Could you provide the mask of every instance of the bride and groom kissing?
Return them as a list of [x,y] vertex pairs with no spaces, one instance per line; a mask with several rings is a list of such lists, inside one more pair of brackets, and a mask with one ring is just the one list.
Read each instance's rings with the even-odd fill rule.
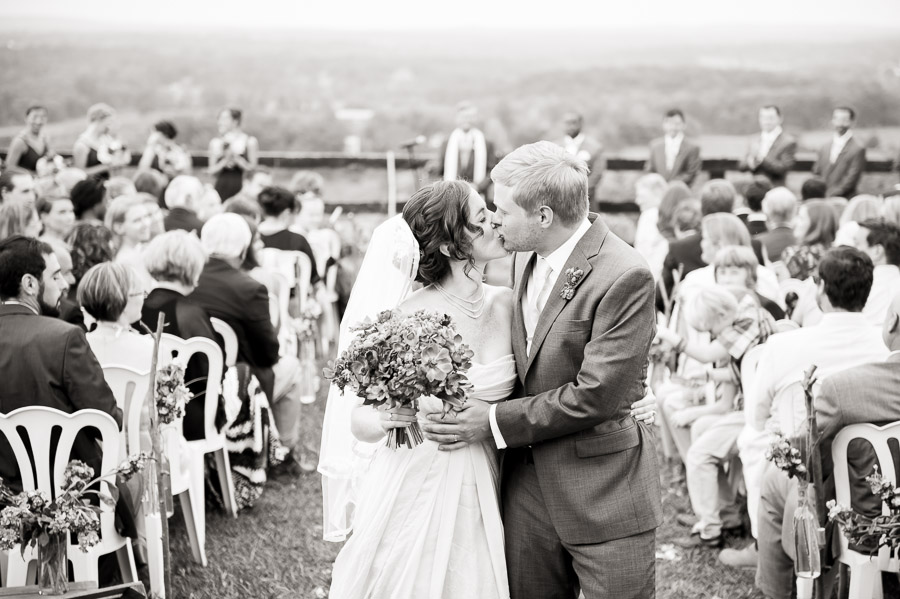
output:
[[[587,164],[552,143],[540,142],[517,148],[493,169],[496,213],[489,213],[482,198],[463,181],[437,182],[416,192],[401,214],[375,229],[342,323],[341,345],[346,346],[349,326],[383,309],[432,310],[448,314],[475,355],[468,377],[474,388],[463,409],[443,414],[440,400],[424,397],[417,412],[407,408],[379,410],[330,394],[325,416],[321,457],[326,540],[342,540],[352,533],[335,561],[330,596],[335,599],[501,598],[534,599],[586,597],[646,598],[655,596],[655,530],[662,521],[657,459],[651,431],[642,420],[652,418],[652,399],[644,399],[648,351],[655,332],[654,281],[643,259],[588,210]],[[428,440],[412,449],[391,449],[380,443],[388,430],[420,422]],[[482,284],[485,263],[514,252],[513,289]],[[426,286],[410,294],[411,278]]]

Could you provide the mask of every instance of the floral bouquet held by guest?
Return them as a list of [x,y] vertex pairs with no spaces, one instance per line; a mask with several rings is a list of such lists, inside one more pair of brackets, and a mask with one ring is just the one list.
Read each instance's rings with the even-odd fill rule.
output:
[[[409,315],[394,310],[381,312],[375,321],[368,320],[352,329],[358,336],[334,363],[332,369],[325,369],[325,376],[343,392],[348,386],[366,404],[391,411],[404,408],[416,411],[418,400],[424,396],[435,396],[443,401],[446,411],[463,406],[471,385],[466,376],[473,354],[457,332],[449,316],[421,310]],[[418,423],[412,421],[408,426],[391,429],[387,439],[387,446],[396,449],[403,445],[412,448],[424,441]]]

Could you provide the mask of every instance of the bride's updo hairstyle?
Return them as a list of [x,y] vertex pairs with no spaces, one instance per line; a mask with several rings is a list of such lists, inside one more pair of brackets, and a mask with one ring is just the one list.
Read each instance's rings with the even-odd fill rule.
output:
[[[409,226],[420,248],[420,259],[416,281],[427,285],[442,281],[450,272],[451,261],[468,261],[467,272],[474,267],[472,239],[483,234],[482,229],[471,224],[468,203],[472,188],[464,181],[438,181],[418,190],[404,206],[402,216]],[[446,254],[440,250],[444,245]]]

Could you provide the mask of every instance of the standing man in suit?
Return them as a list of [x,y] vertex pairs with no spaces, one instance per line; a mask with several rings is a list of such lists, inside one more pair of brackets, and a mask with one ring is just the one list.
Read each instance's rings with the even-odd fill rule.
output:
[[865,148],[854,138],[852,129],[856,116],[855,112],[851,107],[841,106],[833,110],[832,123],[835,133],[832,140],[820,149],[812,172],[826,181],[826,197],[841,197],[849,199],[856,195],[857,186],[866,165]]
[[592,203],[598,199],[596,193],[606,167],[606,160],[603,154],[603,146],[597,139],[584,133],[583,128],[583,115],[579,112],[573,110],[565,113],[563,120],[564,137],[555,143],[566,149],[568,153],[586,162],[589,168],[588,185],[589,197]]
[[[821,501],[835,499],[831,448],[834,438],[841,429],[852,424],[867,423],[881,425],[900,420],[900,399],[897,394],[900,384],[900,296],[895,296],[886,316],[882,331],[884,341],[891,352],[886,361],[863,364],[834,374],[824,379],[815,397],[815,404],[823,465],[825,496]],[[797,501],[797,481],[769,464],[763,479],[759,515],[759,565],[755,584],[769,599],[790,598],[793,584],[792,526],[792,517]],[[871,448],[865,441],[854,440],[848,448],[850,481],[861,481],[872,472],[875,461]],[[881,501],[869,492],[867,485],[851,485],[853,508],[871,517],[881,514]],[[826,581],[833,581],[834,567],[830,576],[823,572]],[[829,589],[824,596],[831,596]]]
[[514,252],[513,346],[519,377],[513,399],[493,405],[471,402],[454,415],[429,414],[425,432],[445,450],[492,439],[498,448],[506,449],[501,495],[506,531],[506,554],[512,598],[576,597],[579,587],[587,599],[606,597],[643,599],[655,596],[655,530],[662,520],[656,447],[650,430],[630,414],[631,404],[643,396],[649,347],[655,333],[654,280],[644,260],[594,215],[588,215],[587,165],[554,144],[545,141],[522,146],[503,159],[492,172],[498,205],[492,221],[506,250]]
[[650,147],[650,156],[646,166],[648,172],[659,173],[668,181],[679,180],[690,186],[695,179],[702,166],[699,146],[693,142],[685,138],[684,133],[686,122],[683,112],[679,109],[672,109],[666,113],[663,122],[664,137],[652,140]]
[[[90,349],[82,329],[57,318],[60,299],[65,296],[68,286],[62,275],[59,262],[50,246],[35,239],[17,235],[0,242],[0,341],[0,370],[3,382],[0,386],[0,413],[8,413],[21,407],[44,406],[70,413],[83,409],[96,409],[111,415],[122,427],[122,412],[117,406],[115,398],[105,381],[101,366]],[[85,461],[99,474],[99,455],[94,446],[94,437],[85,430],[75,439],[73,458]],[[0,436],[0,476],[18,489],[20,480],[16,460],[6,439]]]
[[758,137],[754,137],[745,157],[740,165],[740,170],[767,177],[772,186],[784,186],[787,174],[794,165],[797,142],[793,137],[785,133],[782,128],[782,114],[780,108],[774,105],[766,105],[759,109],[758,118],[761,131]]
[[485,197],[491,185],[490,172],[496,162],[495,150],[493,145],[479,128],[475,126],[478,119],[478,109],[469,102],[462,102],[457,106],[456,127],[444,143],[439,154],[435,173],[445,180],[455,180],[460,179],[470,183]]

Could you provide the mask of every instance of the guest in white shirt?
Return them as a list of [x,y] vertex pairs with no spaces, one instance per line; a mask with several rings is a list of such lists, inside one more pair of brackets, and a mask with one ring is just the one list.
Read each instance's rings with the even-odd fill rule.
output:
[[662,176],[654,173],[644,175],[638,179],[635,185],[635,200],[641,211],[636,228],[634,247],[647,261],[654,278],[658,281],[662,271],[663,263],[668,252],[668,242],[662,234],[658,225],[660,203],[667,190],[668,184]]
[[[757,536],[758,512],[762,476],[766,465],[765,452],[772,438],[767,429],[776,425],[785,435],[790,435],[805,421],[805,407],[801,385],[805,372],[813,365],[817,366],[816,376],[820,380],[838,371],[865,363],[883,361],[888,354],[879,328],[870,326],[862,312],[872,287],[874,265],[867,255],[854,248],[840,247],[828,251],[820,262],[818,271],[817,298],[824,315],[817,325],[774,335],[764,344],[753,385],[754,393],[745,397],[745,412],[748,422],[737,441],[748,498],[748,509],[753,537]],[[742,550],[725,549],[718,558],[727,565],[737,567],[756,567],[757,550],[752,544]]]
[[855,248],[869,255],[874,265],[874,276],[872,288],[865,306],[863,313],[874,326],[881,326],[893,299],[900,291],[900,230],[899,226],[880,220],[868,220],[860,223],[855,239]]

